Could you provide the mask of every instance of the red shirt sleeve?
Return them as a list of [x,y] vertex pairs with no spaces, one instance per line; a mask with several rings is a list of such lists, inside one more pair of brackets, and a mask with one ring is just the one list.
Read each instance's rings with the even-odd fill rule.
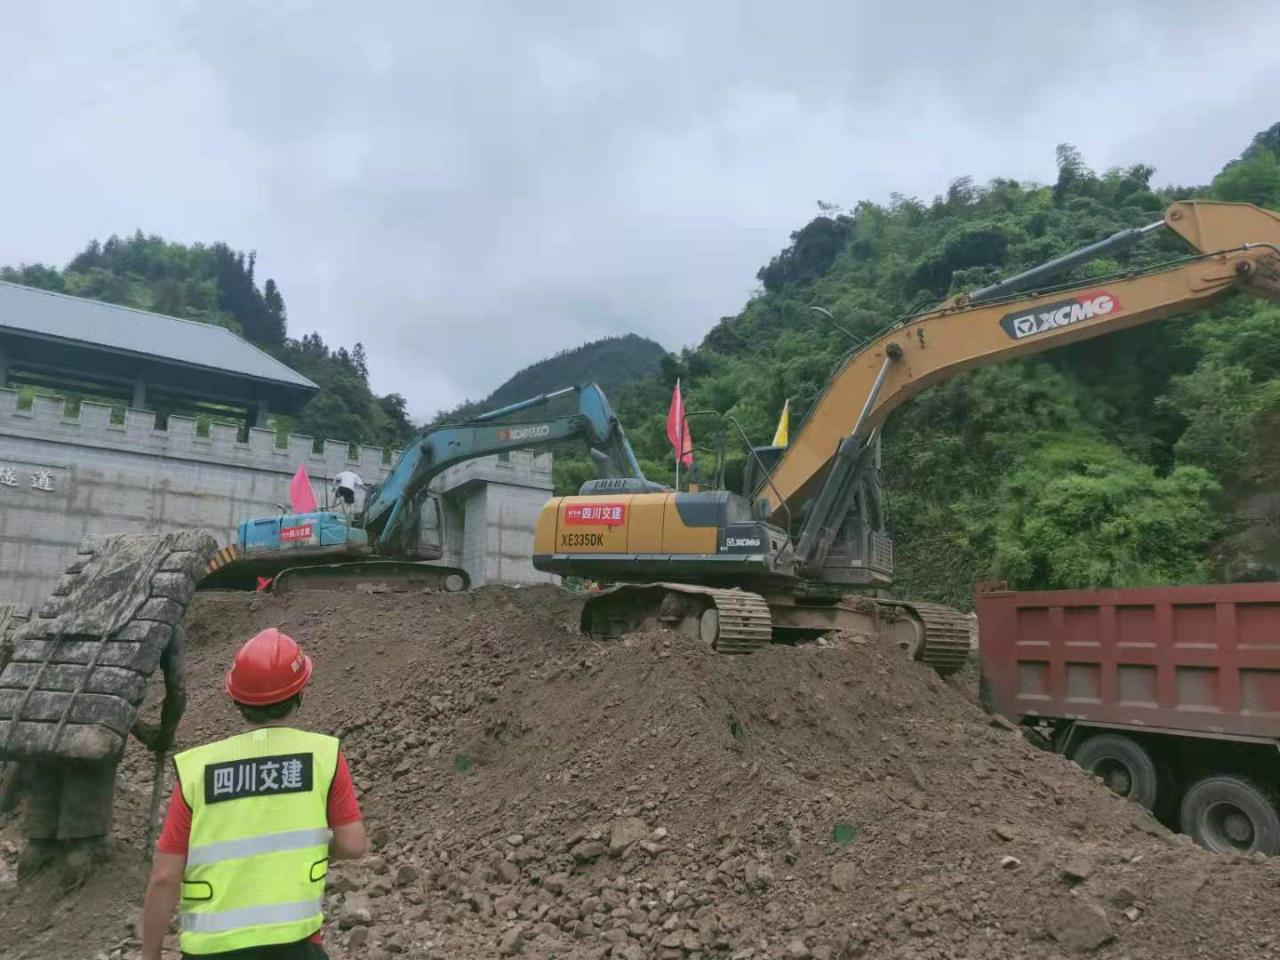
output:
[[[339,751],[336,769],[327,800],[327,822],[330,827],[341,826],[361,820],[362,816],[355,793],[354,785],[345,756]],[[163,827],[156,844],[157,851],[168,854],[187,855],[192,819],[191,811],[181,793],[180,785],[175,782]]]
[[179,784],[175,783],[171,796],[163,827],[156,844],[157,851],[168,854],[187,855],[192,818],[190,809],[183,798]]
[[330,827],[342,826],[361,820],[362,816],[355,793],[354,785],[344,753],[339,751],[335,775],[330,788],[327,807],[327,820]]

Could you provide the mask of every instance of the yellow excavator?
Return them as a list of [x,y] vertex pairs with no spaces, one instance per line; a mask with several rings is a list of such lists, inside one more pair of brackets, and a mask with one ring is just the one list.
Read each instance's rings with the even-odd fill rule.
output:
[[[602,639],[658,625],[683,632],[727,653],[748,653],[774,640],[795,640],[841,629],[889,635],[944,674],[962,666],[969,653],[968,620],[950,607],[875,597],[892,581],[893,547],[885,529],[875,460],[878,428],[893,410],[922,389],[961,372],[1196,310],[1238,291],[1280,301],[1280,215],[1248,204],[1187,201],[1170,205],[1161,221],[1130,229],[981,290],[953,297],[939,306],[896,323],[844,359],[788,448],[749,447],[744,495],[725,490],[652,492],[652,483],[626,478],[587,481],[577,496],[555,497],[541,511],[535,531],[534,565],[541,570],[620,584],[590,596],[583,610],[583,631]],[[1103,278],[1051,286],[1072,269],[1166,228],[1186,240],[1193,252],[1171,262]]]

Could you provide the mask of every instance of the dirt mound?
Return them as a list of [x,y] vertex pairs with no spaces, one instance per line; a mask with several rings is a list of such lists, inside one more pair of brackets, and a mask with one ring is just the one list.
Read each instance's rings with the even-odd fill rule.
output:
[[[342,736],[376,845],[373,857],[332,870],[325,942],[332,956],[627,958],[997,958],[1093,956],[1120,958],[1264,958],[1280,945],[1280,918],[1272,906],[1280,863],[1214,857],[1189,845],[1058,757],[1037,751],[896,650],[846,637],[829,644],[769,649],[745,658],[721,657],[670,634],[646,634],[603,646],[578,634],[579,601],[555,588],[489,588],[464,595],[201,595],[188,615],[190,706],[179,738],[184,746],[233,732],[238,724],[221,691],[221,676],[237,643],[259,628],[278,624],[299,638],[317,662],[301,723]],[[14,931],[0,955],[22,957],[136,955],[128,924],[140,902],[142,820],[150,785],[150,758],[135,746],[126,759],[116,827],[123,873],[97,879],[59,902],[75,904],[76,923],[36,909],[38,891],[9,892],[0,903],[0,925]]]

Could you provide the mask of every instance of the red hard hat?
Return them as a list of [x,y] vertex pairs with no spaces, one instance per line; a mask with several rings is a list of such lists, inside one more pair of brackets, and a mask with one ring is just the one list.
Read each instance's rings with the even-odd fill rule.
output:
[[244,644],[237,653],[225,681],[225,689],[235,702],[250,706],[266,706],[288,699],[303,689],[312,674],[312,662],[293,639],[276,628],[268,628],[258,633]]

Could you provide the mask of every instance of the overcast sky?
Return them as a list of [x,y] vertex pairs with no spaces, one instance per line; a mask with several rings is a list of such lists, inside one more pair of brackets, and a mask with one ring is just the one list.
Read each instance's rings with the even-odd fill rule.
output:
[[672,349],[695,343],[720,316],[735,313],[755,286],[755,272],[824,201],[886,200],[892,191],[929,198],[960,175],[1052,181],[1055,143],[1071,141],[1094,168],[1151,162],[1161,183],[1204,183],[1259,130],[1280,119],[1280,5],[1163,0],[1147,3],[829,2],[416,2],[351,4],[311,0],[135,0],[121,3],[0,0],[1,263],[64,263],[91,239],[141,229],[183,242],[222,240],[258,252],[259,278],[275,277],[287,301],[292,335],[318,330],[331,345],[366,344],[375,391],[401,391],[418,418],[488,392],[524,364],[599,336],[637,331]]

